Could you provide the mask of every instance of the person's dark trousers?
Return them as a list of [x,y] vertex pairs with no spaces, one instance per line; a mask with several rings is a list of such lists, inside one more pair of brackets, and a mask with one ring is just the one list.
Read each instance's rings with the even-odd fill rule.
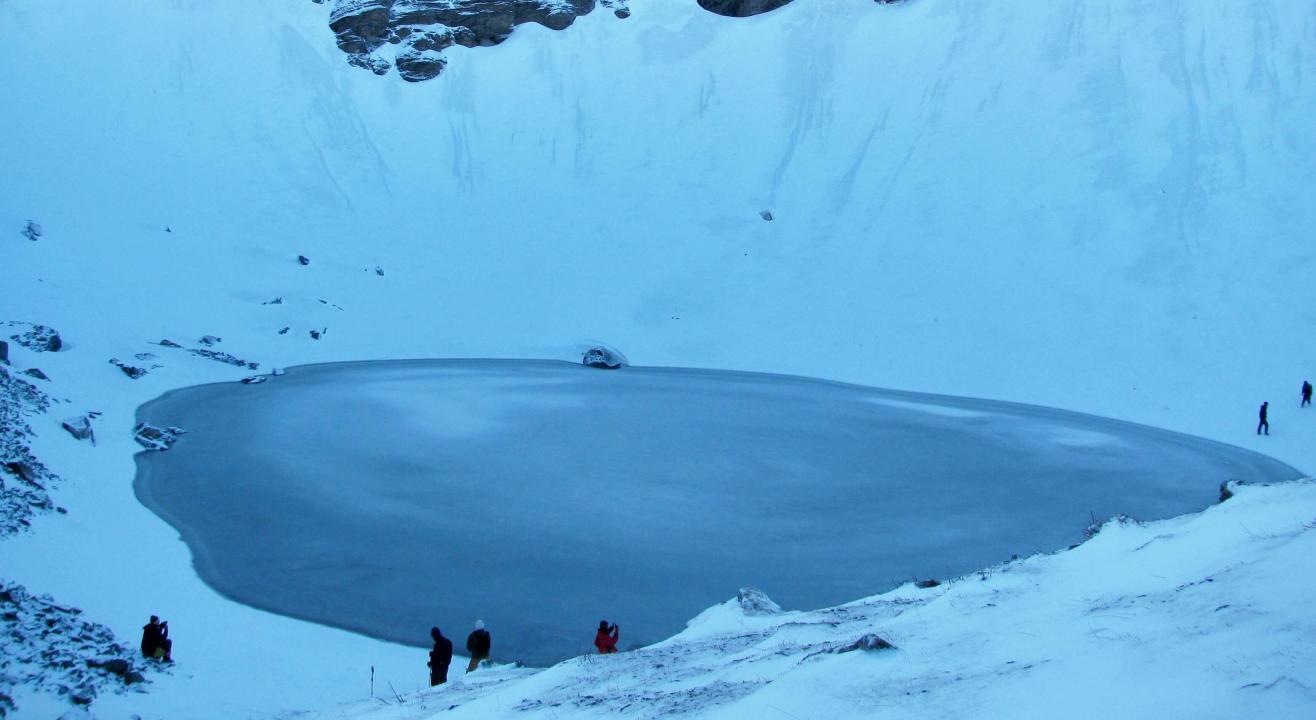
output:
[[1257,430],[1257,434],[1260,435],[1262,434],[1264,428],[1264,434],[1267,435],[1269,434],[1269,426],[1267,421],[1263,421],[1259,423]]

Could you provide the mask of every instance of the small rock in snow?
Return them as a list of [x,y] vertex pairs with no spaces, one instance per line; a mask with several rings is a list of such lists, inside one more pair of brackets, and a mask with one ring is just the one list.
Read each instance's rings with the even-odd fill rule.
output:
[[28,221],[22,231],[22,235],[31,241],[37,241],[43,236],[43,230],[42,226],[33,221]]
[[381,266],[375,266],[374,270],[377,275],[382,277],[385,274]]
[[918,580],[914,583],[916,587],[922,589],[928,589],[937,587],[941,585],[940,581],[933,579],[927,579],[923,580]]
[[240,382],[244,384],[259,384],[267,381],[267,376],[261,375],[254,375],[242,378]]
[[222,342],[222,338],[212,335],[204,335],[199,341],[200,343],[209,347],[213,346],[218,343]]
[[838,653],[845,653],[859,650],[868,651],[873,651],[889,649],[894,649],[894,646],[884,639],[874,633],[868,633],[853,642],[835,649],[833,652]]
[[301,265],[306,266],[310,264],[310,261],[308,257],[303,255],[298,255],[298,261]]
[[10,339],[27,348],[36,352],[57,352],[62,349],[63,341],[59,333],[53,328],[43,325],[12,321],[8,324],[12,327],[24,327],[29,328],[26,332],[9,336]]
[[149,372],[146,369],[125,364],[117,358],[111,358],[108,362],[120,368],[121,371],[133,379],[139,379]]
[[286,371],[282,368],[274,368],[271,373],[275,376],[280,376],[284,375]]
[[320,340],[323,334],[327,333],[327,328],[319,330],[310,330],[309,333],[311,338],[315,340]]
[[768,221],[773,221],[774,217],[773,213],[769,210],[764,210],[760,211],[759,215],[763,220]]
[[290,329],[290,328],[286,326],[276,332],[278,333],[276,334],[284,335],[288,333]]
[[283,304],[283,300],[282,296],[273,298],[272,300],[263,302],[262,305],[272,305]]
[[49,381],[50,378],[42,371],[38,368],[30,368],[24,371],[24,374],[37,379],[42,380]]
[[177,348],[182,348],[181,344],[179,344],[168,339],[161,339],[157,344],[164,347]]

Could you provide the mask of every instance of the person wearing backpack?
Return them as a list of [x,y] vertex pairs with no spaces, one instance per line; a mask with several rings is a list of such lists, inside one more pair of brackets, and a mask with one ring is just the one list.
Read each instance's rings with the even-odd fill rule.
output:
[[438,627],[432,627],[431,634],[434,644],[429,656],[430,680],[431,687],[446,683],[448,671],[452,657],[453,649],[451,641],[443,635]]
[[618,652],[617,645],[619,638],[619,627],[615,624],[610,624],[605,620],[600,622],[594,643],[600,654],[610,654]]
[[491,634],[486,630],[483,620],[476,620],[475,629],[468,637],[466,644],[466,648],[471,657],[466,673],[468,673],[476,669],[480,662],[489,659],[491,648]]

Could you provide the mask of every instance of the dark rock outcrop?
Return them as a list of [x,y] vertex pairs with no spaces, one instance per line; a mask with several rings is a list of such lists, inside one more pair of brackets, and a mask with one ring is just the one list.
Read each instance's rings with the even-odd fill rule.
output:
[[9,364],[9,347],[7,341],[0,340],[0,364]]
[[[441,55],[442,51],[454,45],[469,47],[496,45],[506,39],[517,25],[534,22],[555,30],[566,29],[578,17],[593,11],[600,0],[337,0],[330,16],[330,27],[335,32],[339,48],[349,56],[349,63],[380,75],[387,73],[391,63],[385,55],[375,53],[386,45],[398,45],[393,61],[402,79],[415,82],[431,79],[442,72],[447,62]],[[601,0],[606,7],[624,7],[615,0]]]
[[49,376],[39,369],[34,367],[24,370],[23,374],[36,379],[46,381],[50,380]]
[[768,12],[789,4],[793,0],[697,0],[700,7],[716,14],[731,17],[748,17]]

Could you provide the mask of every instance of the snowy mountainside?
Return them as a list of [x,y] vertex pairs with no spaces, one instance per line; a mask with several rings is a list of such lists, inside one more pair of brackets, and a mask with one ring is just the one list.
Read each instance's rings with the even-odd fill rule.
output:
[[[224,599],[198,580],[177,534],[132,497],[134,409],[178,386],[240,379],[254,371],[186,352],[209,347],[268,369],[321,361],[419,357],[573,357],[598,339],[619,347],[636,364],[756,370],[1056,406],[1155,425],[1258,449],[1311,472],[1315,413],[1297,408],[1297,388],[1312,365],[1312,185],[1316,8],[1304,3],[926,0],[887,6],[864,0],[802,0],[758,17],[729,20],[687,2],[633,2],[629,20],[592,12],[561,34],[531,23],[494,49],[448,48],[443,78],[417,85],[348,68],[335,42],[328,5],[260,2],[109,4],[56,0],[0,3],[7,94],[22,101],[0,124],[8,181],[0,199],[0,261],[8,271],[0,318],[57,328],[66,342],[57,353],[9,344],[13,370],[40,368],[55,406],[29,416],[31,453],[64,480],[31,530],[0,542],[0,574],[110,627],[128,646],[151,611],[177,628],[179,666],[141,695],[100,697],[92,709],[102,717],[233,717],[304,710],[366,696],[370,670],[408,694],[422,682],[424,653],[255,611]],[[1297,580],[1283,551],[1217,581],[1240,593]],[[1281,630],[1301,627],[1303,614],[1276,606],[1256,631],[1302,662]],[[1264,656],[1262,684],[1258,698],[1304,692]],[[20,688],[17,712],[57,717],[63,702]],[[95,413],[96,445],[75,440],[59,426],[64,417]],[[1122,558],[1101,573],[1112,589],[1149,579]],[[902,655],[838,655],[845,663],[900,663],[917,644],[892,636]],[[1230,550],[1206,542],[1189,555],[1203,563],[1231,563]],[[871,695],[847,685],[828,701],[864,710]],[[1247,667],[1251,659],[1200,644],[1201,657]],[[1271,400],[1271,437],[1253,435],[1260,401]],[[1175,659],[1172,642],[1119,655]],[[1285,503],[1260,502],[1258,516],[1286,518]],[[1185,618],[1217,617],[1203,605],[1183,608]],[[109,360],[148,371],[135,380]],[[1070,632],[1075,616],[1049,615]]]

